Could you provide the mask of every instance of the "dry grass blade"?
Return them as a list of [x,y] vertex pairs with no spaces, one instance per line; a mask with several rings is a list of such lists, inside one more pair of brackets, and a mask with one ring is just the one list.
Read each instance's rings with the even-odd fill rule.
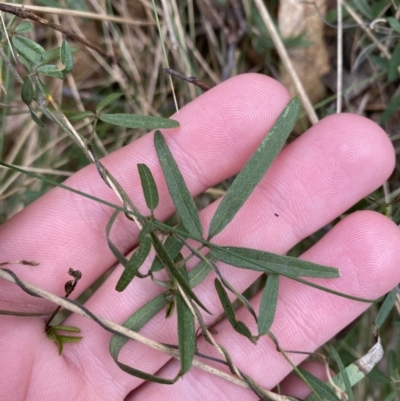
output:
[[254,1],[267,28],[284,65],[292,79],[297,90],[300,99],[309,119],[312,124],[316,124],[318,122],[318,118],[301,82],[295,69],[294,68],[286,49],[277,31],[269,13],[265,5],[262,0],[254,0]]

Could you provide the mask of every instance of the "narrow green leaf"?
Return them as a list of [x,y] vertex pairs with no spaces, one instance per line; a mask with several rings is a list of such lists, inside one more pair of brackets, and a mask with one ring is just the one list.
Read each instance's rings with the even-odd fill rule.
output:
[[[340,401],[340,400],[329,385],[319,379],[309,372],[302,368],[298,367],[298,369],[312,387],[316,393],[320,396],[320,400],[327,401]],[[313,394],[307,398],[307,401],[316,401],[319,399]],[[294,374],[299,377],[299,374],[294,370]]]
[[224,287],[218,279],[215,279],[214,282],[217,292],[227,318],[229,322],[232,326],[235,331],[251,340],[254,343],[254,339],[250,331],[246,325],[242,322],[237,320],[233,306]]
[[54,326],[50,326],[55,330],[59,330],[63,331],[70,332],[80,333],[81,331],[78,327],[62,325],[58,325]]
[[165,118],[152,116],[148,116],[129,114],[117,113],[119,114],[102,114],[99,119],[107,123],[119,126],[130,128],[141,128],[150,130],[160,128],[172,128],[180,126],[177,121]]
[[159,199],[157,187],[155,181],[151,172],[149,168],[144,164],[139,164],[137,165],[140,177],[142,187],[146,202],[148,208],[153,212],[158,205]]
[[248,269],[270,273],[281,274],[287,276],[297,276],[327,278],[335,278],[340,277],[338,269],[317,264],[289,256],[285,256],[257,250],[249,248],[233,247],[216,247],[211,250],[211,254],[217,259],[225,263],[241,268]]
[[119,280],[116,286],[116,290],[120,292],[123,291],[134,278],[138,272],[140,268],[149,254],[151,249],[151,239],[147,236],[144,241],[140,243],[138,248],[136,250],[132,255],[127,264],[124,271]]
[[345,390],[348,398],[348,401],[355,401],[354,396],[349,378],[344,365],[338,353],[334,347],[331,347],[331,352],[339,368],[343,385],[344,386],[338,386],[342,389],[340,390]]
[[58,335],[59,339],[61,340],[63,344],[68,343],[76,343],[82,340],[83,337],[79,336],[68,336]]
[[257,322],[257,317],[251,305],[245,296],[236,290],[223,275],[218,267],[213,260],[211,262],[212,257],[207,257],[197,250],[191,246],[186,242],[185,243],[186,247],[192,252],[192,254],[196,256],[201,259],[204,263],[208,264],[210,268],[214,270],[224,287],[234,294],[238,300],[252,315]]
[[[53,341],[57,344],[58,350],[59,355],[61,355],[63,350],[63,345],[66,343],[76,343],[80,341],[83,337],[79,336],[67,336],[58,334],[55,330],[56,326],[52,326],[46,333],[48,338]],[[66,327],[70,327],[72,326],[68,326]],[[68,330],[63,330],[66,331]]]
[[[47,51],[46,52],[41,63],[42,64],[47,64],[55,60],[59,59],[60,55],[61,47],[58,47]],[[70,51],[72,54],[78,52],[78,48],[74,46],[69,46]]]
[[100,113],[101,109],[102,110],[109,105],[114,102],[118,99],[124,94],[122,93],[112,93],[108,95],[97,104],[96,109],[96,114]]
[[38,72],[44,75],[60,79],[64,79],[64,75],[62,71],[60,71],[56,65],[43,65],[38,68]]
[[387,73],[389,68],[389,60],[379,55],[375,54],[372,54],[367,57],[377,66],[375,67],[377,67],[382,70],[382,71]]
[[[376,366],[368,373],[368,377],[372,380],[383,385],[389,385],[393,383],[393,381],[390,377],[390,376],[382,372],[378,366]],[[364,374],[363,376],[360,380],[364,379]]]
[[175,161],[167,145],[165,140],[160,131],[155,131],[154,140],[157,153],[167,184],[169,192],[181,221],[187,232],[195,237],[202,238],[203,234],[202,227],[199,216],[198,210]]
[[[373,368],[382,358],[383,354],[383,350],[379,337],[376,343],[368,352],[368,353],[350,365],[346,367],[346,373],[350,382],[350,385],[353,386],[363,379]],[[332,379],[334,383],[340,387],[343,382],[341,372]],[[306,401],[314,401],[316,400],[314,396],[311,396],[306,399]]]
[[381,306],[377,316],[376,315],[375,323],[378,329],[381,328],[391,311],[394,305],[396,300],[396,296],[397,292],[394,288],[391,292],[389,292]]
[[69,9],[71,9],[83,11],[89,11],[89,10],[86,4],[85,0],[66,0],[66,4],[67,4]]
[[[122,370],[131,375],[153,382],[165,384],[173,384],[179,376],[171,380],[162,378],[139,370],[123,363],[119,362],[118,357],[121,350],[128,340],[128,338],[118,334],[114,334],[111,339],[109,345],[109,350],[112,357],[116,363]],[[149,321],[167,305],[167,302],[163,293],[145,304],[140,308],[123,323],[123,326],[134,331],[138,331]]]
[[191,289],[188,282],[185,277],[179,269],[175,266],[174,262],[166,251],[161,242],[153,231],[151,234],[152,242],[157,254],[162,262],[166,268],[172,275],[177,281],[180,286],[187,296],[194,301],[204,310],[208,313],[211,314],[208,310],[198,298],[194,292]]
[[381,115],[379,120],[379,124],[383,125],[384,124],[399,110],[400,106],[400,94],[397,95],[392,97],[383,113]]
[[[168,304],[164,294],[160,294],[145,304],[130,316],[122,325],[124,327],[137,332]],[[129,338],[119,334],[114,334],[110,341],[109,348],[113,358],[118,357],[118,355],[123,346],[129,341]]]
[[227,318],[231,325],[233,326],[236,324],[237,320],[236,318],[234,309],[230,300],[223,286],[219,280],[215,278],[214,282],[217,292]]
[[284,145],[293,128],[296,121],[300,107],[300,101],[295,98],[290,101],[278,118],[275,124],[263,140],[255,152],[235,179],[233,183],[220,203],[211,221],[208,236],[208,238],[212,238],[224,229],[236,214],[261,180],[272,163]]
[[44,127],[44,125],[42,121],[39,118],[35,112],[31,105],[28,105],[30,112],[32,120],[39,126],[42,127]]
[[389,350],[387,359],[388,363],[388,370],[390,377],[391,377],[398,380],[400,378],[398,369],[399,367],[399,363],[397,354],[393,350]]
[[[10,15],[10,18],[7,24],[7,28],[10,29],[11,29],[15,22],[17,18],[15,15]],[[0,24],[0,26],[3,33],[3,24]]]
[[33,65],[39,64],[46,53],[42,46],[31,40],[21,36],[12,36],[12,42],[18,54],[25,58],[29,62]]
[[270,274],[267,279],[267,281],[263,291],[262,297],[259,310],[258,325],[258,331],[260,336],[266,334],[270,329],[272,325],[275,315],[277,304],[278,296],[279,280],[279,276],[275,274]]
[[24,21],[16,27],[15,32],[21,34],[19,33],[24,33],[31,32],[33,29],[33,24],[28,21]]
[[[317,284],[299,277],[293,274],[287,273],[289,272],[282,271],[281,266],[279,268],[271,268],[271,265],[267,270],[260,262],[256,260],[252,260],[244,256],[240,256],[239,259],[245,261],[247,264],[242,266],[243,262],[237,262],[239,267],[246,268],[254,270],[265,271],[271,273],[279,274],[298,282],[309,286],[344,298],[367,303],[375,303],[381,300],[379,299],[370,299],[362,298],[354,296],[330,289],[330,288],[323,286]],[[209,242],[208,245],[213,251],[213,255],[215,248],[222,253],[233,255],[230,251],[231,247],[225,247],[225,248],[217,246]],[[236,261],[237,261],[236,256],[238,256],[233,254],[234,258],[229,258],[229,259],[224,256],[216,258],[219,260],[228,262],[233,260],[235,261],[230,264],[235,265]],[[325,267],[320,265],[319,265],[319,267]],[[251,267],[254,265],[256,267]]]
[[27,60],[23,55],[19,53],[18,56],[21,63],[27,70],[27,71],[32,72],[33,70],[32,63]]
[[33,86],[29,76],[26,76],[24,79],[21,92],[21,98],[25,104],[29,105],[32,103],[34,90],[33,91]]
[[64,76],[72,71],[73,67],[73,60],[71,50],[69,44],[64,40],[60,49],[60,59],[63,65],[64,65],[64,69],[62,71]]
[[247,326],[241,321],[236,321],[236,323],[233,327],[233,329],[250,340],[252,343],[256,343],[256,342],[251,332]]
[[[183,247],[183,243],[176,239],[173,235],[169,235],[163,244],[166,251],[170,256],[170,257],[173,261],[175,258],[179,253]],[[157,254],[152,263],[151,270],[152,272],[156,272],[162,270],[164,267],[159,257],[158,258]]]
[[46,334],[48,338],[56,343],[58,348],[58,354],[61,355],[63,350],[63,342],[59,337],[59,336],[55,331],[51,330],[48,330]]
[[387,20],[392,29],[394,29],[399,35],[400,33],[400,22],[393,17],[388,17]]
[[74,122],[82,120],[86,118],[91,118],[95,116],[95,115],[93,112],[89,111],[84,111],[82,112],[78,112],[70,113],[67,115],[70,122]]
[[60,8],[66,8],[57,0],[36,0],[35,4],[36,3],[45,6],[49,7]]
[[[212,268],[210,264],[205,262],[206,261],[202,260],[188,273],[189,279],[189,284],[191,288],[193,288],[200,284],[208,275],[212,270]],[[215,262],[215,260],[209,255],[207,255],[207,257],[210,261],[211,262]]]
[[375,18],[372,11],[371,6],[364,0],[353,0],[356,7],[367,19],[372,20]]
[[181,369],[180,370],[180,374],[182,375],[188,372],[191,368],[196,348],[196,339],[195,322],[194,317],[186,303],[179,293],[176,298],[177,316],[179,349]]
[[378,0],[376,1],[370,2],[370,6],[372,11],[373,18],[377,18],[384,13],[387,7],[387,0]]
[[397,399],[398,395],[398,390],[396,389],[392,391],[383,401],[395,401]]
[[400,57],[400,41],[394,48],[392,52],[390,62],[389,60],[388,79],[389,82],[393,82],[399,77]]

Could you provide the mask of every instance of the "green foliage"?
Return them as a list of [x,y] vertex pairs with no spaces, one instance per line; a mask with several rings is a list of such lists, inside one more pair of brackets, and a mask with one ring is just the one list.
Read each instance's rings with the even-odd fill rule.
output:
[[27,38],[20,36],[16,35],[12,37],[12,43],[18,55],[26,68],[30,70],[35,66],[39,65],[42,61],[46,52],[42,46],[35,42]]
[[389,62],[388,71],[388,80],[389,82],[393,82],[399,77],[400,59],[400,42],[398,42],[396,46],[394,48]]
[[137,274],[140,268],[146,259],[150,252],[151,248],[151,239],[149,235],[153,227],[152,221],[148,221],[143,229],[139,238],[139,246],[133,254],[126,265],[125,269],[116,286],[116,290],[120,292],[124,290]]
[[253,191],[264,175],[284,145],[296,122],[300,106],[299,99],[293,99],[286,107],[279,117],[272,129],[264,138],[259,146],[250,159],[235,179],[233,183],[219,205],[211,221],[208,234],[208,238],[212,238],[224,229],[233,218]]
[[145,198],[147,206],[152,212],[155,210],[158,205],[159,199],[158,192],[155,181],[151,172],[149,168],[144,164],[138,164],[138,169]]
[[[307,398],[307,401],[315,401],[319,400],[328,401],[341,401],[330,386],[319,379],[306,370],[299,367],[297,368],[310,384],[314,390],[319,396],[313,395]],[[298,376],[300,375],[295,371],[294,373]]]
[[[70,136],[90,162],[94,163],[102,179],[119,194],[124,206],[107,205],[116,208],[106,227],[107,242],[116,260],[122,264],[124,270],[116,286],[116,291],[123,291],[132,280],[147,277],[167,290],[149,301],[124,323],[125,327],[137,332],[158,313],[167,309],[167,317],[177,312],[178,354],[181,361],[180,372],[171,380],[144,372],[120,362],[117,357],[129,338],[114,334],[110,342],[110,352],[117,365],[127,373],[149,381],[167,384],[173,383],[191,368],[196,350],[195,321],[199,324],[205,337],[206,329],[197,305],[210,314],[214,305],[206,308],[201,298],[192,290],[212,272],[216,272],[215,288],[226,316],[235,331],[255,342],[259,336],[268,334],[274,320],[278,299],[279,275],[295,279],[302,277],[335,278],[340,277],[337,269],[286,256],[278,255],[254,249],[218,246],[210,241],[231,222],[250,196],[284,145],[297,119],[300,104],[296,98],[290,102],[227,192],[211,221],[206,241],[203,236],[203,230],[198,211],[178,165],[179,159],[175,160],[162,133],[158,130],[154,136],[154,144],[169,192],[181,223],[177,228],[168,226],[155,219],[154,212],[160,203],[155,179],[146,164],[138,164],[138,170],[146,204],[152,215],[146,217],[140,213],[118,182],[102,164],[96,152],[95,140],[99,130],[108,125],[134,129],[163,129],[179,127],[179,122],[165,118],[125,113],[109,113],[110,109],[128,110],[129,91],[105,94],[100,101],[95,96],[84,105],[93,110],[64,112],[53,100],[46,85],[42,82],[43,76],[64,79],[73,69],[73,54],[78,50],[64,41],[60,48],[46,50],[37,43],[20,35],[32,31],[32,23],[25,21],[13,28],[14,22],[8,23],[12,45],[28,73],[22,80],[21,99],[28,105],[32,118],[37,124],[44,126],[38,116],[38,110]],[[217,261],[268,275],[257,316],[252,310],[250,303],[242,294],[233,288],[217,265]],[[141,228],[137,248],[129,259],[111,240],[111,230],[121,210],[126,217],[135,220]],[[334,349],[332,353],[339,367],[338,385],[345,389],[352,401],[351,387],[364,376],[353,362],[347,367]],[[397,82],[400,56],[400,45],[391,43],[391,61],[385,60],[375,55],[376,62],[384,72],[389,82]],[[62,331],[79,333],[79,329],[69,326],[48,326],[47,336],[56,343],[60,354],[65,343],[79,342],[81,337],[60,334]],[[235,302],[230,300],[227,290],[253,314],[258,324],[258,336],[254,337],[247,326],[236,318]],[[272,46],[264,27],[251,9],[252,17],[256,23],[252,41],[255,49],[264,51],[265,42],[270,53]],[[303,371],[307,379],[323,399],[338,400],[337,394],[327,385]],[[382,8],[383,0],[373,4],[356,0],[354,4],[365,17],[372,20]],[[92,135],[87,138],[76,132],[67,124],[65,114],[71,123],[89,118]],[[389,315],[394,303],[393,291],[386,298],[375,320],[381,327]],[[384,123],[397,111],[400,96],[393,96],[380,122]],[[389,353],[389,375],[398,380],[398,361],[395,353]],[[261,399],[266,399],[260,387],[248,376],[241,374],[242,378]],[[228,351],[220,347],[231,372],[237,374]],[[387,20],[393,32],[400,33],[399,22],[390,16]],[[68,7],[86,10],[84,1],[67,1]],[[300,36],[285,45],[306,46],[307,42]],[[186,262],[195,257],[199,258],[197,265],[187,273]],[[142,274],[147,258],[153,258],[149,271]],[[42,0],[42,5],[59,6],[58,2]],[[157,274],[162,268],[166,271],[161,280]],[[396,392],[392,390],[385,399],[390,400]],[[221,7],[228,3],[220,0]],[[157,254],[151,252],[152,246]],[[254,35],[257,29],[262,31]]]
[[[179,376],[171,380],[162,378],[158,376],[147,373],[120,362],[118,359],[119,354],[122,348],[129,339],[128,338],[118,334],[114,334],[110,341],[109,347],[110,353],[114,360],[121,370],[129,374],[140,378],[144,380],[150,381],[163,384],[171,384],[175,382]],[[122,326],[134,331],[138,331],[161,310],[166,306],[166,301],[164,295],[161,294],[147,303],[139,309],[127,320],[123,324]]]
[[178,294],[176,298],[177,314],[177,325],[180,359],[181,365],[180,374],[183,375],[189,371],[192,365],[196,349],[196,341],[195,318],[181,294]]
[[270,274],[267,279],[263,292],[259,310],[258,325],[258,329],[259,337],[268,333],[271,327],[274,320],[277,304],[278,296],[279,280],[279,276],[275,274]]
[[396,289],[394,289],[390,292],[389,292],[384,301],[375,320],[375,323],[378,329],[382,327],[383,324],[392,310],[394,306],[396,299],[397,293]]
[[64,344],[71,343],[76,343],[80,341],[83,337],[79,336],[73,336],[63,335],[58,332],[60,331],[76,333],[80,333],[80,329],[73,326],[58,325],[56,326],[50,326],[46,333],[48,338],[53,341],[57,344],[58,350],[59,355],[61,355],[63,351]]
[[351,385],[349,377],[344,365],[338,353],[334,347],[332,347],[331,350],[332,355],[338,365],[340,372],[341,378],[340,387],[345,389],[346,390],[346,394],[348,398],[348,401],[355,401],[354,399],[354,395],[352,389],[352,385]]
[[33,99],[33,86],[31,81],[29,77],[25,77],[22,87],[21,94],[21,98],[25,104],[29,105],[28,106],[32,103]]
[[340,277],[338,269],[315,264],[314,263],[299,259],[247,248],[231,247],[217,247],[212,249],[211,254],[217,259],[223,262],[237,267],[269,273],[281,274],[289,277],[302,276],[309,277],[332,278]]
[[24,21],[16,27],[15,32],[19,34],[23,33],[27,33],[32,31],[33,29],[33,24],[28,21]]
[[96,107],[96,113],[97,115],[105,108],[120,98],[123,94],[121,93],[111,93],[99,102]]
[[242,322],[237,320],[235,313],[234,308],[223,286],[219,280],[215,279],[214,283],[220,300],[226,316],[229,322],[232,326],[235,331],[244,336],[248,338],[253,342],[255,341],[248,327]]
[[392,29],[399,34],[400,34],[400,22],[393,17],[388,17],[387,20]]
[[396,95],[398,96],[393,96],[386,108],[386,109],[381,115],[380,120],[380,124],[384,124],[385,123],[397,112],[400,107],[400,94]]
[[374,14],[370,5],[367,1],[361,0],[353,0],[353,2],[355,6],[364,16],[370,20],[371,20],[374,18]]
[[176,121],[160,117],[146,116],[137,115],[129,114],[100,114],[100,120],[107,123],[128,128],[139,128],[146,129],[150,130],[160,128],[171,128],[178,127],[179,123]]
[[[175,259],[175,258],[180,252],[184,245],[183,242],[179,241],[176,237],[172,236],[168,236],[166,240],[163,245],[165,249],[173,260]],[[153,261],[151,268],[151,271],[154,273],[162,269],[163,269],[163,265],[159,257],[157,256],[156,256]],[[180,230],[183,227],[179,226]]]
[[198,238],[202,238],[203,232],[198,212],[189,190],[187,187],[182,175],[179,170],[178,166],[173,157],[160,131],[156,131],[154,137],[154,141],[158,157],[167,183],[168,189],[182,223],[188,233]]

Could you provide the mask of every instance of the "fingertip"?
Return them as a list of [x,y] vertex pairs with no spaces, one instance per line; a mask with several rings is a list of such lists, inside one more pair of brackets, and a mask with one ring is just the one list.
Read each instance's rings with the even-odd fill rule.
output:
[[[377,212],[371,211],[359,211],[348,216],[334,226],[332,230],[315,245],[303,254],[302,258],[318,263],[338,267],[342,277],[331,284],[338,290],[362,298],[375,299],[380,297],[395,287],[400,280],[400,271],[397,264],[400,259],[400,229],[395,223],[385,216]],[[347,304],[348,300],[343,298],[334,300],[336,305]],[[325,298],[325,293],[317,296]],[[357,306],[362,309],[362,304]]]
[[344,146],[352,145],[358,155],[369,158],[373,164],[380,173],[382,180],[386,180],[391,174],[395,165],[395,153],[393,145],[389,137],[383,129],[377,124],[368,118],[354,114],[346,113],[341,113],[328,116],[322,120],[314,127],[310,130],[311,133],[314,128],[327,133],[334,131],[336,137],[341,140]]
[[382,214],[374,211],[364,210],[351,214],[343,221],[346,225],[346,229],[342,230],[344,236],[343,241],[346,242],[346,235],[351,242],[352,247],[355,251],[352,258],[356,258],[361,261],[358,265],[357,280],[362,288],[368,293],[377,297],[391,290],[400,280],[400,271],[398,268],[398,263],[400,259],[400,229],[393,221]]

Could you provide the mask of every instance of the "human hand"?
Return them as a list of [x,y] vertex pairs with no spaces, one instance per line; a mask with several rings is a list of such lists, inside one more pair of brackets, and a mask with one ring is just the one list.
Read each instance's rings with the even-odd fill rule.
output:
[[[218,244],[250,247],[283,254],[301,240],[327,224],[359,200],[381,185],[389,176],[394,166],[394,151],[386,134],[372,122],[356,115],[343,114],[327,117],[283,150],[257,188],[231,223],[215,240]],[[253,400],[257,397],[251,392],[194,368],[173,386],[146,383],[121,371],[110,356],[108,346],[111,335],[95,323],[76,315],[71,315],[64,324],[80,327],[84,338],[80,343],[65,346],[61,357],[44,332],[45,318],[0,316],[1,342],[0,400],[86,400],[159,399]],[[278,82],[264,76],[249,74],[230,79],[200,97],[181,110],[174,118],[180,121],[181,126],[163,133],[191,192],[195,195],[237,173],[245,163],[288,102],[290,97]],[[3,225],[0,231],[2,261],[23,259],[39,261],[38,267],[12,266],[18,277],[62,296],[69,266],[82,272],[83,276],[73,294],[75,298],[116,262],[107,245],[105,231],[112,209],[56,187]],[[364,298],[378,298],[400,282],[400,229],[388,219],[378,213],[363,211],[346,217],[301,257],[316,263],[339,267],[342,278],[314,281],[338,291]],[[369,305],[328,294],[281,277],[277,310],[272,330],[283,348],[311,352],[328,340],[365,310]],[[147,135],[105,158],[103,162],[131,197],[140,210],[146,210],[136,166],[144,162],[154,174],[162,201],[156,211],[156,218],[165,220],[174,210],[154,148],[152,135]],[[233,331],[225,320],[215,324],[217,341],[226,347],[237,365],[265,388],[272,388],[290,373],[290,367],[268,337],[261,338],[256,346]],[[85,305],[93,313],[120,323],[160,292],[159,287],[147,281],[135,279],[123,293],[117,293],[114,288],[124,268],[119,265]],[[135,342],[129,342],[120,354],[122,361],[145,371],[172,378],[179,369],[177,361]],[[53,308],[47,301],[29,296],[12,284],[1,280],[0,309],[46,313]],[[66,185],[117,204],[116,197],[100,178],[93,165],[67,179]],[[145,326],[140,333],[161,342],[176,343],[175,322],[160,314]],[[120,250],[127,253],[136,245],[138,229],[121,216],[112,230],[112,238]],[[206,325],[222,312],[210,275],[195,291],[214,315],[206,317]],[[236,290],[243,291],[257,278],[258,272],[223,266],[223,270]],[[281,386],[295,396],[302,396],[307,391],[290,377]],[[200,213],[206,227],[217,207],[214,203]],[[244,311],[238,310],[238,317],[252,328],[254,324]],[[199,349],[212,354],[208,344],[199,339]],[[291,355],[292,361],[300,364],[304,355]],[[257,310],[260,295],[251,300]]]

